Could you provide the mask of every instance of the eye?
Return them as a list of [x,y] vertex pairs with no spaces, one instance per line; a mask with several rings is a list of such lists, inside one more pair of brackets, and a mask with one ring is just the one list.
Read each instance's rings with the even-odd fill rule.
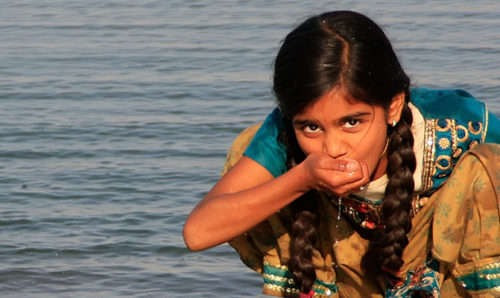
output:
[[303,131],[307,133],[311,133],[316,132],[320,130],[319,126],[314,124],[308,124],[303,127]]
[[347,128],[353,128],[359,125],[360,124],[360,120],[356,119],[350,119],[346,121],[345,120],[344,127]]

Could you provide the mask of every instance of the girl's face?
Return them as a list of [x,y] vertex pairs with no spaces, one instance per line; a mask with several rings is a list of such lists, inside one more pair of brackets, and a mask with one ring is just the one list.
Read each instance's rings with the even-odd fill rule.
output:
[[[394,100],[388,112],[383,107],[370,105],[360,101],[346,100],[343,92],[339,92],[339,88],[335,88],[320,98],[314,103],[308,106],[300,113],[293,117],[292,122],[298,143],[305,154],[316,153],[326,154],[336,159],[353,159],[366,163],[371,180],[377,179],[385,173],[387,160],[384,150],[387,140],[387,131],[388,125],[393,119],[398,121],[400,113],[394,119],[392,112]],[[404,95],[402,101],[404,102]]]

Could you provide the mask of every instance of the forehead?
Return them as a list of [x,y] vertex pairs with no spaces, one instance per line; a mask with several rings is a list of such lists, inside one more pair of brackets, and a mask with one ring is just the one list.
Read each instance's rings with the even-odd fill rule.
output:
[[334,89],[322,96],[314,102],[305,107],[301,112],[294,116],[294,119],[299,120],[303,120],[307,119],[314,120],[333,120],[355,114],[364,113],[372,113],[375,107],[368,104],[346,96],[344,92],[339,92],[335,89]]

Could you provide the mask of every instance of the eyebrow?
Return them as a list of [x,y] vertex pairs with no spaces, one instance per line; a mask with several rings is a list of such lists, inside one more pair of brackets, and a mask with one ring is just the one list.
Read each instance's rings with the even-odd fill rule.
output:
[[292,125],[296,125],[300,126],[311,123],[311,121],[309,120],[293,120],[292,123]]
[[352,114],[341,117],[340,119],[341,123],[342,121],[346,121],[350,119],[356,118],[360,118],[372,114],[369,112],[359,112]]
[[[355,113],[347,115],[344,116],[339,119],[340,122],[346,121],[355,118],[360,118],[372,114],[369,112],[358,112],[356,113]],[[294,125],[303,125],[313,123],[317,122],[314,120],[293,120],[292,123]]]

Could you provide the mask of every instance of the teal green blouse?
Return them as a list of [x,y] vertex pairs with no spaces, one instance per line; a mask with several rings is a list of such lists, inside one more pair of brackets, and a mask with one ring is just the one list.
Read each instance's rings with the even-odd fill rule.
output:
[[[464,152],[480,143],[500,143],[500,121],[493,113],[489,111],[484,103],[477,100],[470,94],[463,90],[434,90],[422,88],[412,88],[410,100],[420,111],[426,122],[424,160],[424,176],[425,189],[435,189],[444,182],[451,172],[455,163]],[[286,146],[277,139],[284,126],[280,111],[276,108],[269,114],[243,154],[264,166],[275,178],[287,171],[286,158]]]

